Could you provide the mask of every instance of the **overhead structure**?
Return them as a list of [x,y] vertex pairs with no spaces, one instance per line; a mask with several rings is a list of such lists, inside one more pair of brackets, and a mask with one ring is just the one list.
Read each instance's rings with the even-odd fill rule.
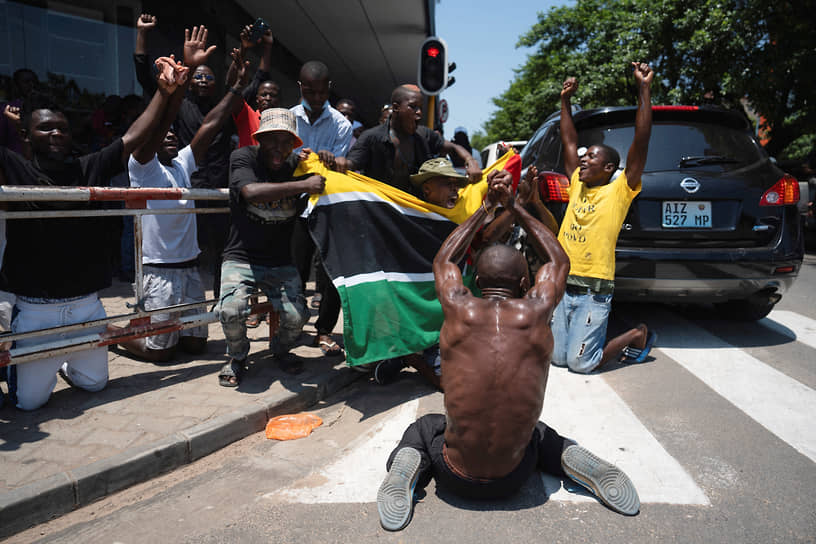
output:
[[390,101],[390,94],[397,85],[417,82],[416,53],[425,38],[435,32],[435,0],[361,0],[342,2],[331,0],[278,0],[271,2],[264,0],[237,0],[238,4],[254,17],[262,17],[269,23],[277,41],[287,49],[300,61],[321,60],[329,66],[332,82],[332,93],[338,97],[354,98],[363,119],[376,120],[382,106]]

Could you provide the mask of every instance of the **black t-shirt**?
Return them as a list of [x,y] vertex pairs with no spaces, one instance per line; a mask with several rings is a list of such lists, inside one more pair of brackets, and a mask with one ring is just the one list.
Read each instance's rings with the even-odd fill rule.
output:
[[[231,118],[221,130],[217,133],[209,147],[203,161],[198,164],[198,170],[191,175],[191,186],[195,188],[224,188],[228,187],[229,171],[229,156],[231,149],[231,136],[234,132],[234,125]],[[190,144],[203,122],[204,118],[211,108],[200,105],[189,98],[184,98],[174,125],[180,148]]]
[[[111,282],[111,272],[106,235],[108,219],[100,217],[13,219],[7,221],[7,245],[2,270],[5,281],[3,289],[22,296],[45,298],[66,298],[89,294],[109,286]],[[67,186],[108,186],[112,177],[124,170],[122,139],[118,139],[99,151],[65,163],[64,167],[56,171],[44,171],[38,164],[4,148],[0,148],[0,162],[8,185]],[[72,210],[98,209],[103,207],[103,203],[83,202],[30,202],[12,202],[8,208],[13,211]]]
[[395,171],[395,147],[389,135],[390,120],[385,123],[364,131],[350,151],[347,156],[360,171],[363,175],[386,183],[409,193],[415,192],[408,176],[417,173],[422,163],[437,156],[441,151],[444,141],[439,134],[423,126],[418,126],[413,138],[414,142],[413,160],[407,171],[399,172]]
[[234,151],[230,157],[230,180],[229,184],[231,219],[231,224],[228,239],[223,253],[224,259],[273,267],[292,264],[290,245],[294,223],[301,210],[302,197],[295,195],[274,202],[260,203],[252,203],[245,201],[241,194],[241,189],[248,184],[257,183],[278,183],[305,179],[309,174],[295,178],[293,174],[298,164],[298,156],[293,152],[278,171],[269,171],[259,158],[259,146],[245,146]]

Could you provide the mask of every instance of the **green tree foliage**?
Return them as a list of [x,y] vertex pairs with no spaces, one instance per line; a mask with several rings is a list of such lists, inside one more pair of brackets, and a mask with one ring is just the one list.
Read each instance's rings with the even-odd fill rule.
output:
[[656,73],[652,96],[655,104],[691,104],[712,103],[739,108],[742,97],[750,101],[752,108],[765,119],[770,154],[779,154],[792,142],[803,135],[816,133],[816,35],[813,0],[776,1],[760,0],[577,0],[573,5],[556,8],[539,14],[537,23],[519,39],[518,46],[537,48],[517,72],[509,88],[494,101],[498,109],[484,127],[488,141],[529,138],[546,117],[557,109],[561,82],[572,74],[580,80],[575,102],[587,107],[635,104],[634,82],[629,62],[648,61]]

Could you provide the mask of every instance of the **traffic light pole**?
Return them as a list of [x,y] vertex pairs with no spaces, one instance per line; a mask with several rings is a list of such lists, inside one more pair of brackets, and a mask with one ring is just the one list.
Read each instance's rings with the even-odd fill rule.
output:
[[428,97],[427,118],[427,125],[432,131],[435,127],[435,108],[436,96],[432,95]]

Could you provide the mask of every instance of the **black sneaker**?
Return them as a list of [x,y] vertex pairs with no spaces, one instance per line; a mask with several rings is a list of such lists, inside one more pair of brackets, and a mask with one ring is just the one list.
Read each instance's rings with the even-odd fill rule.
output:
[[413,493],[418,477],[421,458],[420,454],[416,449],[409,447],[404,447],[397,452],[390,469],[377,494],[377,505],[380,521],[383,528],[389,531],[399,531],[408,525],[412,517],[413,509]]
[[404,361],[400,358],[394,358],[381,361],[375,367],[373,375],[376,382],[381,385],[385,385],[393,382],[405,366]]

